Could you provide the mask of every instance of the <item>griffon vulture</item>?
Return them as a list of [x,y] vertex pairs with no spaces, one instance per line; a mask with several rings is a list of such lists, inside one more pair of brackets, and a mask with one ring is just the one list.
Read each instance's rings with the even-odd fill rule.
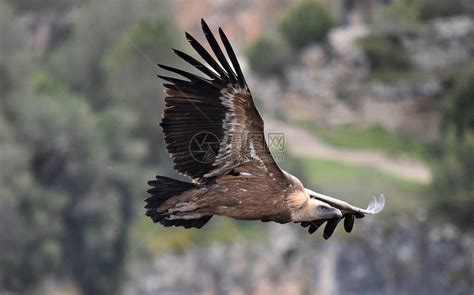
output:
[[162,176],[148,182],[151,187],[148,191],[150,195],[146,200],[146,213],[152,220],[165,226],[181,226],[187,228],[201,228],[214,214],[242,220],[258,220],[282,223],[298,223],[312,233],[325,222],[324,239],[331,236],[340,220],[344,218],[344,228],[348,233],[352,230],[355,218],[361,218],[368,214],[375,214],[381,211],[384,205],[384,197],[373,197],[367,209],[358,208],[338,199],[318,193],[304,187],[299,179],[279,168],[268,147],[264,137],[264,123],[256,107],[235,54],[223,30],[219,28],[219,36],[227,54],[227,58],[205,21],[201,20],[202,28],[215,58],[192,36],[186,32],[188,42],[205,62],[204,64],[182,51],[173,50],[178,56],[204,74],[200,76],[174,67],[159,65],[164,70],[180,75],[183,79],[159,75],[165,82],[165,105],[161,124],[167,149],[174,163],[174,169],[193,180],[185,182]]

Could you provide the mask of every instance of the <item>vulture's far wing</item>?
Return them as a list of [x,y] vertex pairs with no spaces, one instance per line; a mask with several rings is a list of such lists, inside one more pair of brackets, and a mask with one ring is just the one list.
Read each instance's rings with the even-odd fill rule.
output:
[[206,77],[199,76],[173,67],[159,65],[161,68],[184,77],[185,79],[163,76],[158,76],[171,83],[165,83],[165,107],[161,124],[167,149],[173,159],[174,167],[177,171],[198,181],[225,174],[242,163],[255,160],[266,166],[271,165],[276,166],[265,141],[263,130],[263,121],[256,108],[235,54],[224,32],[219,27],[219,34],[230,61],[229,63],[217,41],[205,22],[201,20],[202,28],[206,38],[217,60],[195,39],[186,32],[186,37],[190,44],[207,64],[205,65],[185,53],[178,50],[173,50],[177,55],[203,73]]
[[362,218],[368,215],[378,214],[383,208],[385,204],[385,199],[383,195],[377,197],[373,196],[366,210],[352,205],[344,201],[308,190],[312,199],[314,198],[324,202],[342,211],[343,215],[341,218],[315,220],[315,221],[302,222],[300,226],[308,227],[308,232],[311,234],[315,232],[324,222],[327,222],[322,236],[327,240],[333,234],[339,222],[344,218],[344,228],[346,232],[350,233],[353,228],[355,218]]

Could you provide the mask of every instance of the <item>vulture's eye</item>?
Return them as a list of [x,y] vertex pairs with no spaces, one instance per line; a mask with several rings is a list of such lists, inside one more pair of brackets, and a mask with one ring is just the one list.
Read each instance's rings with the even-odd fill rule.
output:
[[325,206],[319,206],[318,208],[320,211],[325,212],[330,211],[330,208]]

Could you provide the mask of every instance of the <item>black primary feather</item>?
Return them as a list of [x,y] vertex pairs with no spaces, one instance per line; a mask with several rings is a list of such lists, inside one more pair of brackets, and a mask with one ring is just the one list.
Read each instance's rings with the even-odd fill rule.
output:
[[237,75],[237,79],[239,84],[243,86],[247,85],[246,84],[244,76],[240,67],[240,65],[229,41],[225,34],[221,28],[219,28],[219,32],[220,36],[230,60],[231,60],[232,65]]
[[190,44],[203,59],[221,76],[219,77],[225,81],[228,81],[229,77],[225,72],[222,67],[218,64],[206,50],[193,36],[186,32],[185,34],[187,39]]
[[201,20],[201,25],[206,38],[214,53],[217,58],[229,76],[229,77],[233,83],[237,82],[236,76],[235,75],[226,58],[223,53],[214,36],[208,26],[206,22],[202,19]]
[[212,83],[214,82],[206,79],[191,73],[187,72],[183,70],[168,66],[160,64],[158,64],[159,67],[163,69],[168,71],[173,72],[186,78],[193,82],[199,82],[206,85],[210,86],[214,86]]
[[214,160],[220,149],[219,145],[229,131],[224,129],[223,122],[232,110],[223,104],[221,98],[223,89],[227,88],[229,83],[237,84],[245,88],[243,75],[235,55],[229,42],[223,33],[220,34],[232,66],[228,61],[214,36],[206,23],[202,20],[202,28],[209,44],[217,59],[213,58],[209,52],[192,36],[186,32],[186,37],[191,45],[207,64],[205,65],[189,55],[176,49],[173,50],[179,57],[203,73],[204,77],[189,72],[184,70],[165,65],[159,64],[160,68],[183,77],[184,79],[175,78],[165,75],[157,75],[162,79],[168,82],[163,84],[166,88],[165,107],[160,125],[163,129],[166,146],[174,162],[174,167],[177,171],[198,181],[204,180],[204,175],[216,169],[212,161],[203,161],[197,158],[193,148],[196,138],[203,134],[210,134],[218,144],[208,144],[204,142],[205,146],[196,146],[199,154],[201,148],[210,148],[209,155],[206,155],[206,159]]
[[189,55],[179,50],[175,49],[173,49],[174,53],[191,65],[205,74],[210,78],[214,80],[218,80],[219,79],[218,75],[200,62],[195,59]]

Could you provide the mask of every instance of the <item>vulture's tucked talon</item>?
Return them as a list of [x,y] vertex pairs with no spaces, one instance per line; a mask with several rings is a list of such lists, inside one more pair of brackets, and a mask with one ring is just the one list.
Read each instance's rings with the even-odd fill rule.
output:
[[359,218],[358,219],[365,217],[365,215],[363,213],[357,212],[355,213],[354,214],[355,218]]
[[326,240],[330,238],[334,232],[337,226],[337,225],[342,218],[332,218],[334,219],[329,219],[324,229],[323,236]]
[[350,233],[352,231],[354,223],[354,214],[346,214],[344,220],[344,228],[347,233]]
[[323,223],[327,221],[326,219],[321,219],[323,220],[318,220],[310,222],[310,226],[308,230],[308,233],[313,234]]
[[309,222],[301,222],[301,224],[300,222],[301,226],[305,228],[311,225],[311,223]]

